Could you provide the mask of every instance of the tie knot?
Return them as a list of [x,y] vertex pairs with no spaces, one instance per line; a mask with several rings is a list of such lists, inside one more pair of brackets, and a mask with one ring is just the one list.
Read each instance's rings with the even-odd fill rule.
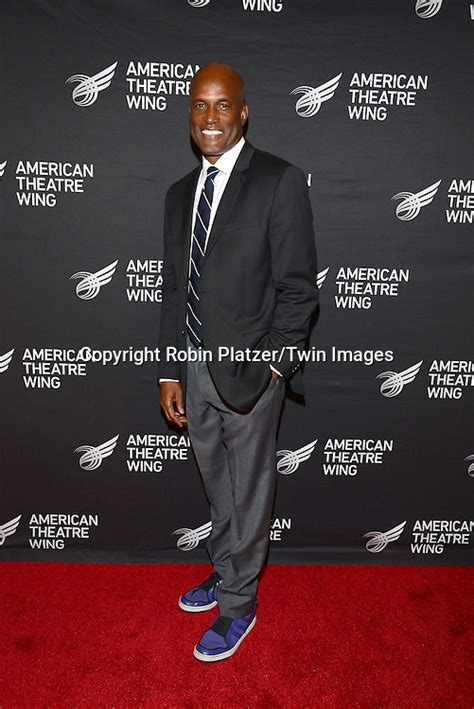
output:
[[219,171],[219,169],[214,166],[210,166],[207,170],[207,178],[209,178],[213,179]]

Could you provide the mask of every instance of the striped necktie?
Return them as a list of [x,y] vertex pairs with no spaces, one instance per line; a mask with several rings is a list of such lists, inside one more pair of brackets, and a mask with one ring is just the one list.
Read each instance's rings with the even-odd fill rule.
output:
[[188,335],[195,346],[200,347],[202,340],[202,318],[199,294],[200,273],[204,258],[214,192],[214,181],[219,170],[212,165],[207,171],[207,175],[197,208],[196,217],[193,230],[191,246],[190,263],[190,274],[188,282],[187,303],[187,313],[186,322]]

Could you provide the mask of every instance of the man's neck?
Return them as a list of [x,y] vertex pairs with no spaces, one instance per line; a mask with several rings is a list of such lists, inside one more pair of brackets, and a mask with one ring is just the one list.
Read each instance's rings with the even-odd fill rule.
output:
[[[237,143],[228,150],[219,156],[202,156],[202,165],[203,169],[207,169],[211,164],[225,173],[230,173],[232,170],[245,143],[245,138],[242,136]],[[216,159],[211,161],[211,157]]]

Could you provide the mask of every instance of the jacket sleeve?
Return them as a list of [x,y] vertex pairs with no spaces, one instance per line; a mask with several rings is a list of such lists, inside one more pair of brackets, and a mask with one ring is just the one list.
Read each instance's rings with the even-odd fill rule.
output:
[[165,199],[164,216],[164,229],[163,236],[164,242],[162,298],[159,331],[159,338],[160,360],[158,368],[158,385],[160,379],[166,379],[179,380],[179,364],[166,358],[167,347],[178,347],[177,331],[178,327],[178,296],[176,278],[174,267],[172,236],[169,225],[169,191]]
[[278,351],[278,356],[272,358],[271,364],[286,377],[290,377],[299,366],[297,351],[303,351],[309,333],[311,317],[316,308],[319,296],[316,279],[317,271],[317,263],[313,224],[313,218],[305,176],[301,170],[294,166],[288,166],[283,172],[276,188],[270,216],[269,230],[272,276],[277,294],[277,298],[272,326],[268,342],[270,350]]

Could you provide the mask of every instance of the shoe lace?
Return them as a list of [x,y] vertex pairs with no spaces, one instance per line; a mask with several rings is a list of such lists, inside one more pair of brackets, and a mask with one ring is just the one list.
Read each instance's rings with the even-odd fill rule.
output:
[[214,572],[210,575],[208,579],[206,579],[201,585],[200,583],[200,588],[204,589],[206,592],[210,590],[221,578],[220,575]]
[[211,627],[214,632],[224,637],[227,633],[233,620],[232,618],[227,617],[219,615]]

